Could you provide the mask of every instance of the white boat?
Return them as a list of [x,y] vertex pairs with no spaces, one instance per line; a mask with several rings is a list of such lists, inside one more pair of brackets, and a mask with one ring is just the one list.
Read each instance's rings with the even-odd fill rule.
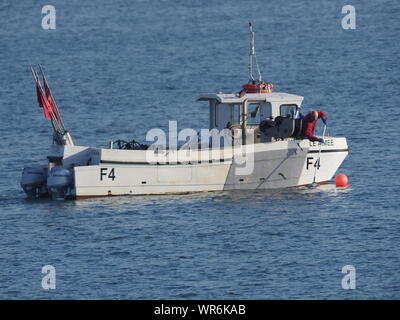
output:
[[[272,91],[272,85],[261,80],[261,74],[256,81],[253,76],[253,64],[256,58],[254,47],[254,34],[250,26],[249,83],[243,86],[240,93],[219,93],[202,95],[198,100],[208,102],[209,128],[196,134],[191,130],[174,134],[191,137],[190,141],[179,148],[173,143],[167,146],[156,143],[147,148],[120,142],[118,148],[113,147],[117,144],[111,142],[108,149],[74,145],[70,134],[66,131],[56,106],[47,105],[48,101],[54,101],[43,74],[46,91],[45,95],[49,100],[44,102],[45,116],[52,121],[54,132],[53,144],[48,155],[46,164],[24,168],[21,181],[21,186],[29,197],[33,198],[50,196],[54,199],[82,199],[94,197],[132,195],[168,194],[241,189],[268,189],[294,187],[326,183],[331,180],[348,154],[348,147],[345,137],[323,136],[324,142],[313,142],[302,137],[301,105],[304,97],[297,95]],[[38,86],[38,74],[34,72]]]

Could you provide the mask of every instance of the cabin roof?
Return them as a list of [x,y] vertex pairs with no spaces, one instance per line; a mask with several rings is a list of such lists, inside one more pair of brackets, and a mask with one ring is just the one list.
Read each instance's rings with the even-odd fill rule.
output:
[[220,103],[241,103],[246,100],[257,101],[301,101],[305,98],[302,96],[292,94],[277,92],[272,92],[270,93],[247,93],[240,97],[237,93],[233,93],[227,94],[221,93],[205,94],[198,98],[198,101],[203,101],[216,100]]

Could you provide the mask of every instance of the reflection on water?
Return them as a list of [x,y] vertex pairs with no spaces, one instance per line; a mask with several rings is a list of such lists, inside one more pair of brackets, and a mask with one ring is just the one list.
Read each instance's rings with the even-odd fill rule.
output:
[[223,202],[230,204],[239,203],[249,205],[260,203],[266,203],[278,201],[302,200],[322,198],[326,201],[330,198],[339,196],[344,193],[350,192],[352,188],[337,188],[332,184],[326,184],[313,187],[303,187],[282,189],[262,190],[237,190],[227,191],[199,192],[180,195],[159,195],[137,196],[121,196],[105,197],[74,201],[68,201],[68,208],[75,206],[79,208],[102,208],[106,207],[113,208],[131,206],[135,208],[161,203],[165,206],[172,205],[178,203],[182,205],[201,202]]

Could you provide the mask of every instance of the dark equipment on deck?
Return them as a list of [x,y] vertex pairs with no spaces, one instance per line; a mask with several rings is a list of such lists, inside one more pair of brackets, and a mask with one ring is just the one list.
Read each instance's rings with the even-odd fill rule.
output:
[[287,138],[292,137],[296,138],[300,137],[301,133],[302,125],[302,119],[295,119],[288,117],[278,116],[273,120],[267,119],[262,121],[259,126],[261,132],[263,132],[267,137],[278,138]]
[[113,142],[113,146],[115,145],[119,148],[117,149],[128,150],[146,150],[150,147],[148,145],[144,144],[142,144],[134,140],[128,141],[122,140],[118,140]]

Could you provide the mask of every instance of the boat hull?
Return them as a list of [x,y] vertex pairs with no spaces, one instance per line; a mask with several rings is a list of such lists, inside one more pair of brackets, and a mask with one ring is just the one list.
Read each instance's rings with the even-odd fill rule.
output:
[[[71,147],[65,146],[56,148],[50,158],[55,157],[62,158],[62,165],[65,170],[70,170],[72,179],[69,186],[63,192],[66,199],[83,199],[95,197],[130,195],[176,194],[210,191],[271,189],[301,186],[313,183],[325,183],[332,179],[348,153],[346,138],[327,138],[322,146],[308,140],[297,140],[281,141],[213,150],[204,150],[180,151],[173,157],[157,158],[157,162],[149,162],[148,152],[154,151],[136,150],[100,149],[84,147]],[[163,154],[171,156],[171,152],[167,151]]]
[[79,198],[102,196],[127,195],[176,194],[192,192],[232,190],[271,189],[301,186],[313,183],[315,174],[315,183],[324,183],[331,180],[348,153],[346,138],[331,138],[327,144],[322,146],[319,154],[319,144],[307,140],[299,141],[298,140],[256,144],[247,149],[247,166],[239,163],[238,158],[242,158],[245,153],[240,149],[230,151],[225,149],[224,157],[210,157],[204,161],[198,161],[201,156],[193,154],[190,159],[195,161],[186,164],[171,162],[160,165],[152,165],[136,162],[125,155],[130,151],[115,153],[108,151],[111,155],[105,155],[104,160],[97,165],[75,167],[74,174],[74,197]]

